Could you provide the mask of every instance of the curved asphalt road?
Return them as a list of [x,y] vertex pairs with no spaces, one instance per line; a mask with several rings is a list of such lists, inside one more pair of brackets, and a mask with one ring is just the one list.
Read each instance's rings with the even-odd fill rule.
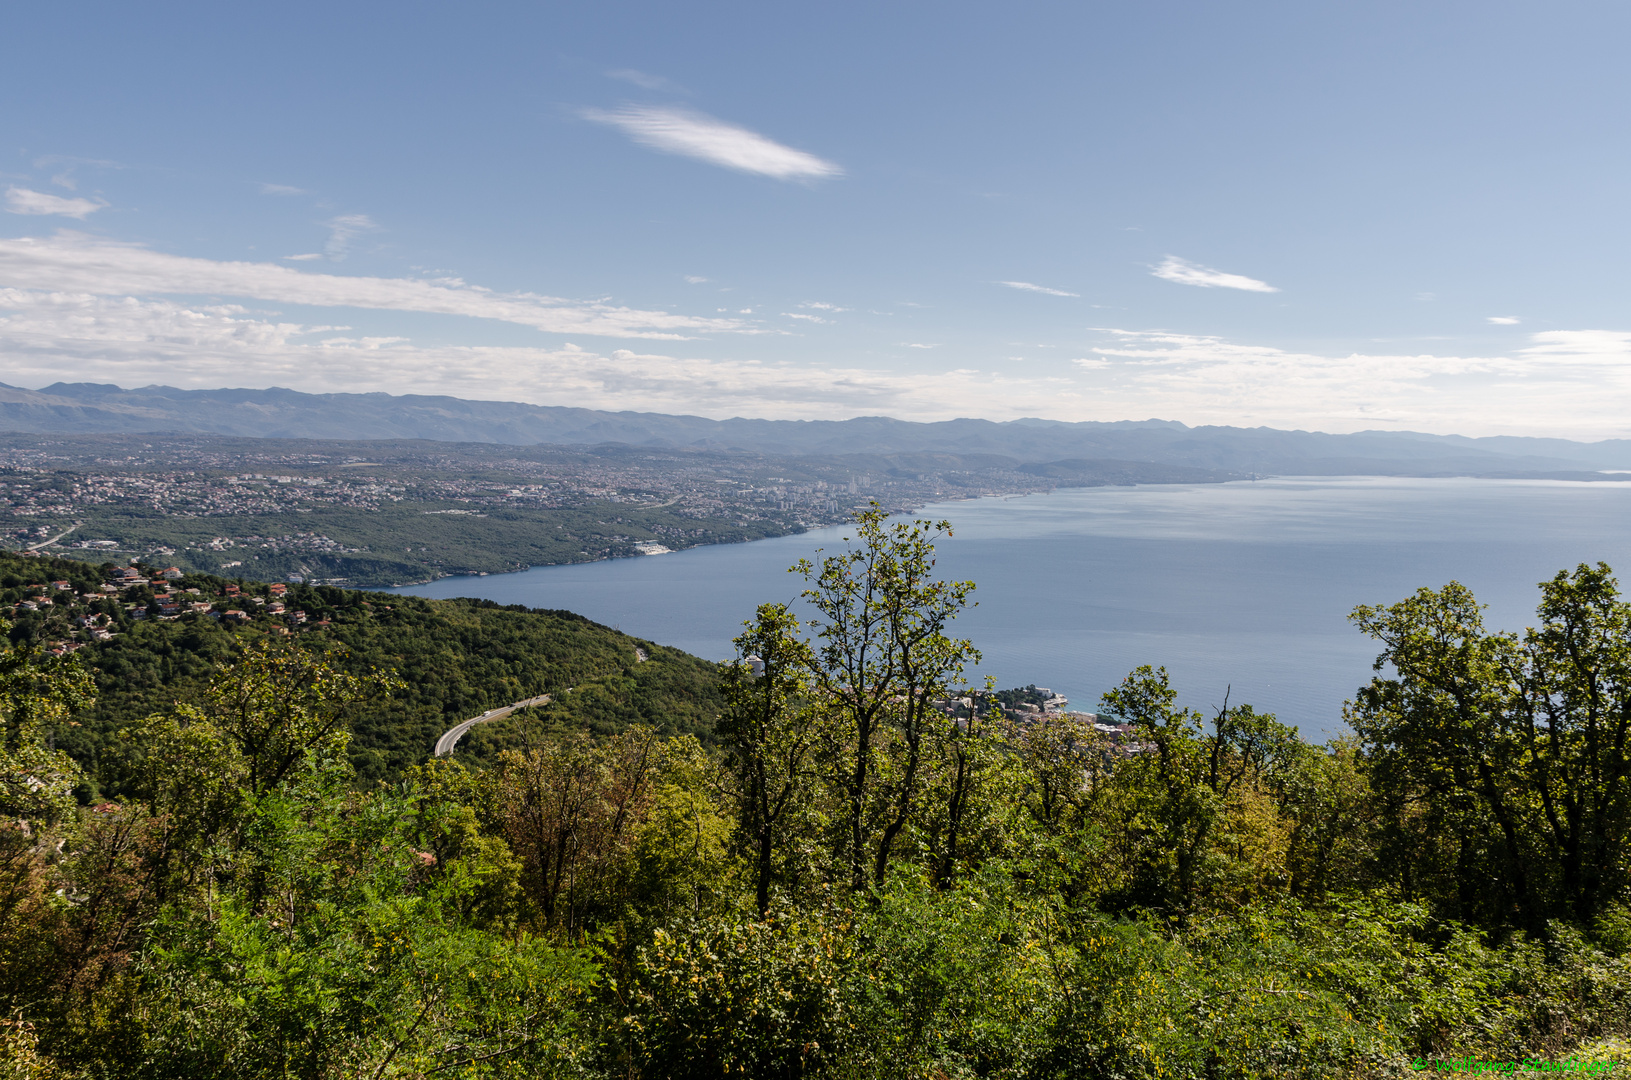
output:
[[435,744],[434,756],[445,756],[451,753],[460,739],[475,725],[502,718],[523,707],[545,704],[551,700],[550,695],[545,694],[513,703],[505,707],[489,710],[478,716],[464,721],[443,733]]

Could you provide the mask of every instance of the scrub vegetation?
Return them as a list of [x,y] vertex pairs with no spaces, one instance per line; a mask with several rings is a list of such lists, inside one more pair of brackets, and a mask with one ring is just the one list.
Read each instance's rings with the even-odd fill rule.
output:
[[[1201,713],[1180,705],[1162,668],[1139,668],[1104,696],[1100,718],[996,707],[961,683],[977,647],[954,633],[975,586],[936,578],[933,548],[946,523],[891,521],[877,508],[857,514],[846,545],[801,565],[814,622],[774,603],[747,614],[737,662],[714,668],[572,618],[489,606],[322,593],[329,625],[282,634],[255,620],[229,627],[197,614],[128,631],[127,674],[111,641],[55,656],[16,627],[0,666],[0,1040],[12,1075],[47,1077],[1383,1077],[1454,1063],[1624,1061],[1631,1018],[1631,614],[1607,566],[1581,566],[1542,584],[1536,626],[1519,636],[1486,630],[1473,597],[1457,583],[1354,613],[1356,628],[1379,642],[1375,676],[1349,707],[1351,734],[1318,747],[1245,703]],[[475,733],[469,752],[425,760],[443,717],[541,692],[550,704]],[[397,758],[396,729],[412,730],[418,754]]]

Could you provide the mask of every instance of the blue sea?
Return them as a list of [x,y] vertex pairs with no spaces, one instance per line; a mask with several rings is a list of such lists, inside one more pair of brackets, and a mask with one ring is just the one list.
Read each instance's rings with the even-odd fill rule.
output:
[[[1370,676],[1377,645],[1354,631],[1346,618],[1355,605],[1395,602],[1418,588],[1457,580],[1475,590],[1492,627],[1520,630],[1534,621],[1538,582],[1582,562],[1604,561],[1631,575],[1631,483],[1372,478],[1283,478],[1230,484],[1078,489],[930,505],[916,516],[949,519],[955,534],[938,546],[942,576],[976,581],[978,605],[955,624],[984,654],[976,676],[992,675],[1000,687],[1034,683],[1068,695],[1074,708],[1092,710],[1101,694],[1139,664],[1166,665],[1184,703],[1202,708],[1246,701],[1317,739],[1343,731],[1342,706]],[[802,582],[786,570],[797,559],[842,546],[846,530],[835,528],[758,542],[484,577],[450,578],[401,590],[430,597],[473,596],[543,608],[569,609],[637,636],[717,660],[733,655],[731,640],[759,602],[796,599]]]

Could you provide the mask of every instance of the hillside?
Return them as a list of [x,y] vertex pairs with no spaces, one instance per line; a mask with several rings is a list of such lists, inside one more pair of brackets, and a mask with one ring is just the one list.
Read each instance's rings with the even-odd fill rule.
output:
[[148,573],[134,584],[103,589],[119,566],[0,553],[0,613],[12,619],[11,640],[76,652],[96,675],[97,703],[52,734],[56,744],[82,763],[98,787],[83,797],[117,795],[126,788],[133,750],[119,735],[128,724],[198,694],[218,665],[258,638],[292,636],[313,649],[341,647],[349,654],[340,666],[349,671],[395,670],[408,684],[385,703],[351,717],[353,764],[361,781],[392,779],[429,756],[435,738],[454,723],[493,707],[547,692],[560,698],[550,709],[553,722],[606,734],[638,721],[670,734],[709,736],[719,704],[715,666],[677,650],[632,638],[568,612],[532,610],[474,600],[441,601],[320,586],[273,586],[191,573],[157,591]]
[[[719,671],[566,615],[320,589],[262,589],[201,577],[100,584],[125,569],[0,556],[0,590],[20,601],[19,640],[81,642],[105,698],[100,712],[64,715],[84,684],[74,666],[4,649],[0,724],[0,1057],[18,1077],[101,1078],[623,1078],[1145,1077],[1358,1080],[1432,1072],[1607,1072],[1631,1062],[1631,884],[1623,741],[1590,736],[1631,711],[1623,670],[1631,612],[1607,566],[1577,568],[1542,584],[1537,627],[1521,639],[1483,629],[1475,596],[1458,583],[1354,614],[1383,651],[1349,712],[1353,733],[1319,747],[1245,702],[1200,712],[1181,704],[1164,668],[1138,667],[1099,702],[1115,725],[1056,710],[1037,687],[954,699],[951,680],[973,643],[898,632],[967,608],[965,587],[927,580],[934,554],[873,510],[856,525],[864,551],[829,555],[815,588],[837,627],[809,650],[784,606],[763,604],[739,642],[764,660],[761,672]],[[546,718],[476,729],[478,770],[454,759],[401,770],[451,716],[566,683]],[[397,666],[410,685],[382,710],[369,663]],[[126,741],[119,729],[172,694],[203,707],[163,712]],[[890,615],[862,618],[906,574],[914,585]],[[353,643],[343,668],[295,647]],[[345,720],[355,727],[360,778],[343,759]],[[210,660],[277,642],[244,651],[198,694]],[[1546,806],[1601,807],[1563,821]],[[889,647],[895,663],[853,663]],[[1553,734],[1536,739],[1536,700]],[[82,780],[64,745],[96,772]]]

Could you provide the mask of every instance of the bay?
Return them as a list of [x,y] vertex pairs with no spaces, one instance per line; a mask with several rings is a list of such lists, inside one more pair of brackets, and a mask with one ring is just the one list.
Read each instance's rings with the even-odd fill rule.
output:
[[[1068,695],[1075,708],[1092,709],[1101,694],[1139,664],[1166,665],[1184,703],[1203,708],[1246,701],[1317,738],[1341,732],[1342,703],[1370,678],[1376,645],[1353,630],[1346,617],[1356,604],[1393,603],[1419,588],[1460,580],[1486,604],[1489,626],[1519,630],[1533,622],[1539,581],[1584,561],[1631,569],[1631,483],[1361,478],[1289,478],[1222,484],[1077,489],[931,505],[915,516],[949,519],[955,534],[938,545],[940,574],[976,582],[978,605],[955,624],[985,654],[975,678],[991,675],[1001,687],[1035,683]],[[769,540],[477,578],[450,578],[399,590],[430,597],[473,596],[536,607],[572,610],[628,633],[716,660],[732,655],[731,639],[761,601],[794,601],[803,583],[786,569],[797,559],[840,547],[847,530],[833,528]]]

